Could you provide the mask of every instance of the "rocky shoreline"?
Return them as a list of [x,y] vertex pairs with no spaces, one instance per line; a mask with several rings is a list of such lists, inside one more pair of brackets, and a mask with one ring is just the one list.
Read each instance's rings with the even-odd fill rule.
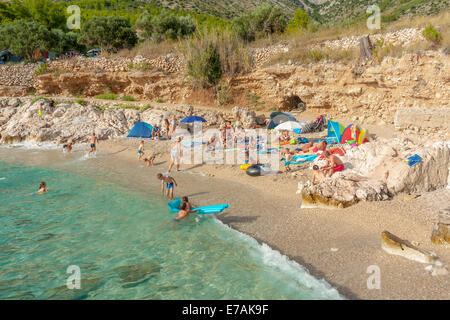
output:
[[[342,158],[345,164],[346,170],[336,174],[317,185],[312,185],[309,181],[301,185],[298,192],[301,193],[304,207],[321,206],[347,207],[361,201],[378,201],[387,200],[400,193],[418,194],[444,188],[450,185],[450,140],[435,141],[442,136],[434,136],[432,130],[428,135],[420,134],[426,140],[413,142],[403,130],[396,139],[375,138],[370,142],[355,148],[348,145],[344,146],[345,154]],[[136,105],[132,108],[124,108],[106,101],[104,105],[94,105],[87,102],[83,105],[73,100],[60,101],[56,103],[53,115],[49,111],[47,102],[43,98],[0,98],[0,142],[4,144],[31,140],[40,142],[53,141],[61,144],[69,141],[84,142],[95,132],[99,139],[104,140],[125,137],[136,122],[141,121],[162,127],[164,119],[169,119],[173,115],[180,119],[194,114],[206,118],[207,126],[218,127],[227,120],[240,122],[244,128],[253,128],[264,123],[265,116],[244,108],[236,107],[227,112],[194,107],[190,105],[162,106],[147,107],[144,111],[143,106]],[[407,126],[410,122],[414,123],[417,119],[409,113],[402,112],[398,117],[398,129]],[[423,159],[418,165],[410,166],[404,161],[415,153]],[[434,118],[439,118],[439,111],[444,116],[449,113],[447,108],[437,110]],[[44,104],[44,114],[40,117],[38,113],[40,103]],[[431,116],[428,122],[419,122],[425,126],[433,123]],[[321,160],[316,159],[312,164],[321,164]],[[444,127],[438,133],[449,129]]]

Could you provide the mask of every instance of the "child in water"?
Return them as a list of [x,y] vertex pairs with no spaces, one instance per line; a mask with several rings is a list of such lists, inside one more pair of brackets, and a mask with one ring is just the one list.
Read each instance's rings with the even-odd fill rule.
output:
[[174,197],[174,185],[177,186],[177,184],[174,178],[170,176],[164,176],[163,174],[159,173],[157,175],[157,179],[161,180],[161,191],[163,195],[164,193],[164,184],[166,188],[166,196],[167,196],[173,199]]
[[63,151],[69,152],[72,151],[72,147],[74,143],[75,142],[70,142],[68,143],[63,145]]
[[36,192],[41,194],[49,191],[49,189],[47,189],[47,187],[46,182],[41,182],[39,188],[40,189]]
[[138,155],[138,159],[139,161],[144,154],[144,142],[142,139],[141,141],[137,151]]
[[178,212],[178,216],[174,219],[176,220],[180,220],[184,218],[190,214],[188,213],[194,213],[199,211],[201,209],[193,210],[192,211],[192,206],[189,201],[188,199],[189,198],[185,196],[182,198],[182,202],[179,208],[181,210]]

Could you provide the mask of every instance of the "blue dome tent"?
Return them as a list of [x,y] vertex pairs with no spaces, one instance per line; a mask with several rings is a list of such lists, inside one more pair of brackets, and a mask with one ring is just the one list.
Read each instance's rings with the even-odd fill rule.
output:
[[272,112],[270,115],[270,120],[266,128],[270,130],[275,128],[278,125],[283,122],[292,121],[296,122],[297,121],[294,115],[290,114],[292,113],[285,112],[275,111],[277,112]]
[[127,137],[144,138],[151,138],[152,129],[151,125],[145,122],[136,122],[132,129],[130,131]]

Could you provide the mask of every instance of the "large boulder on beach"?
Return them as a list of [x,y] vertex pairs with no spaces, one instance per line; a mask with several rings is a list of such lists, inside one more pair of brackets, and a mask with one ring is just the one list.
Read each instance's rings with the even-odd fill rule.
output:
[[256,118],[256,114],[254,111],[244,108],[238,107],[240,106],[235,106],[232,110],[232,115],[235,121],[239,121],[245,129],[248,129],[256,127],[257,123]]
[[302,201],[301,208],[320,207],[329,207],[346,208],[360,201],[378,201],[390,199],[391,195],[385,183],[349,172],[341,172],[325,179],[321,183],[313,185],[310,181],[300,187]]
[[[384,181],[392,194],[396,194],[401,192],[408,193],[418,193],[432,191],[447,186],[450,162],[450,143],[443,142],[425,145],[417,145],[406,139],[379,139],[376,141],[363,144],[356,148],[348,148],[343,161],[350,165],[352,170],[364,176],[377,180]],[[407,158],[416,154],[423,159],[418,163],[409,167]]]

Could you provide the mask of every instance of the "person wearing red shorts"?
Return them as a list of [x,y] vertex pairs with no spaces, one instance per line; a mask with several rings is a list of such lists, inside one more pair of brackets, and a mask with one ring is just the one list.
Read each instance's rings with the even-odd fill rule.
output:
[[331,176],[336,172],[343,171],[344,169],[344,165],[342,161],[336,155],[328,153],[330,152],[328,151],[324,151],[324,155],[326,160],[326,165],[320,169],[324,172],[325,176]]

